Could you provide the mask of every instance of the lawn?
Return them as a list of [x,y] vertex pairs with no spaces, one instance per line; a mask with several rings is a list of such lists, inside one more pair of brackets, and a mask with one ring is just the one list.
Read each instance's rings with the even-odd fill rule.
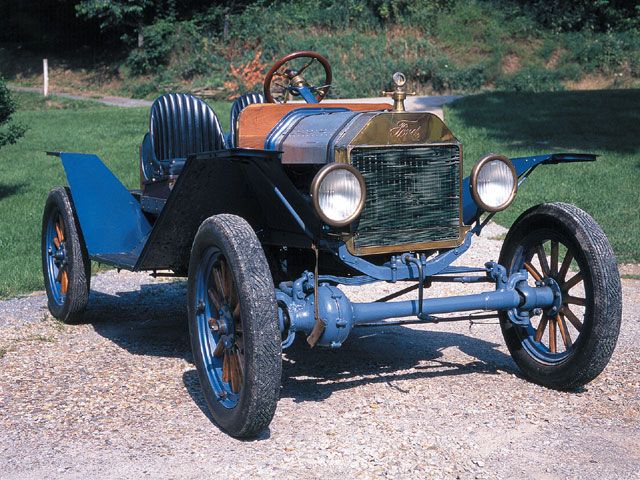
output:
[[[572,92],[529,94],[486,94],[464,98],[446,109],[447,122],[463,143],[467,170],[483,154],[491,151],[517,156],[549,151],[577,150],[602,154],[597,163],[547,166],[539,168],[523,186],[514,205],[495,219],[506,226],[528,206],[545,201],[565,201],[575,203],[590,212],[601,224],[611,239],[620,262],[640,261],[640,242],[635,235],[640,226],[640,209],[637,183],[640,178],[640,114],[631,107],[640,104],[640,90],[621,90],[606,92]],[[148,110],[106,107],[96,103],[56,99],[45,101],[34,94],[18,94],[20,109],[15,118],[29,127],[27,134],[18,144],[0,149],[0,246],[3,252],[0,262],[0,298],[43,288],[40,267],[40,242],[41,214],[48,189],[65,183],[63,170],[57,158],[44,155],[45,150],[58,150],[97,153],[129,188],[136,187],[138,182],[138,146],[147,127]],[[212,104],[219,114],[224,127],[228,128],[228,102]]]
[[546,93],[490,93],[466,97],[447,107],[445,115],[448,124],[464,145],[465,171],[469,172],[474,162],[486,153],[494,152],[513,157],[543,153],[573,151],[600,154],[596,163],[584,163],[540,166],[522,186],[513,205],[494,219],[499,223],[507,227],[528,207],[542,202],[561,201],[573,203],[590,213],[602,227],[609,237],[619,262],[640,262],[640,196],[638,186],[640,179],[640,113],[635,106],[640,104],[640,90],[627,90],[550,92]]
[[[104,106],[95,102],[74,101],[58,98],[45,101],[38,94],[14,94],[20,106],[15,116],[16,120],[28,126],[27,134],[15,145],[0,149],[0,244],[3,254],[0,258],[0,299],[21,293],[43,289],[40,261],[40,235],[42,210],[48,191],[54,186],[66,184],[63,168],[57,157],[46,156],[45,151],[65,151],[95,153],[110,167],[128,188],[137,188],[139,180],[138,165],[138,147],[148,126],[148,109],[128,109]],[[219,105],[221,122],[227,127],[229,107],[225,104]]]

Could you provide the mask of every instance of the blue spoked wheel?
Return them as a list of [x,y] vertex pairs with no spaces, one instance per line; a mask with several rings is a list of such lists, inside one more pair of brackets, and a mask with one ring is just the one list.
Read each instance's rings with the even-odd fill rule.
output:
[[281,371],[281,341],[277,323],[277,316],[273,282],[263,250],[251,227],[242,218],[231,215],[218,215],[205,220],[197,232],[192,249],[189,268],[188,306],[190,335],[193,354],[203,392],[214,421],[226,432],[237,437],[252,437],[267,427],[273,416],[279,395]]
[[62,188],[55,188],[50,192],[45,205],[42,226],[42,263],[45,287],[47,293],[49,310],[54,317],[68,323],[75,323],[80,321],[88,300],[90,276],[90,262],[80,231],[71,199],[68,189]]
[[531,284],[550,283],[557,286],[561,294],[561,305],[557,312],[551,309],[532,313],[528,326],[513,325],[504,312],[500,314],[502,330],[508,347],[514,359],[525,375],[538,383],[554,388],[569,389],[583,385],[597,376],[607,365],[617,341],[621,318],[621,290],[616,262],[609,242],[597,223],[585,212],[572,205],[555,203],[539,205],[523,213],[510,229],[502,248],[499,262],[511,272],[527,269]]
[[198,303],[196,307],[197,331],[201,356],[209,361],[210,367],[206,371],[209,383],[213,388],[221,404],[228,409],[237,405],[242,378],[242,370],[244,362],[244,351],[242,325],[240,315],[240,308],[236,290],[226,258],[216,247],[210,247],[203,254],[196,276],[196,294]]
[[68,289],[68,277],[67,266],[66,241],[64,237],[64,224],[59,214],[48,217],[46,230],[47,270],[46,277],[48,281],[52,296],[53,301],[58,305],[63,305]]

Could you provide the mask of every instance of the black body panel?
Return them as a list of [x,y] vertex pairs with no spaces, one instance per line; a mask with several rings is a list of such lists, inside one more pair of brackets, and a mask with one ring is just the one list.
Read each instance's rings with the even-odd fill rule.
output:
[[[269,245],[279,245],[306,248],[310,247],[313,238],[318,238],[321,233],[321,224],[310,204],[296,189],[283,170],[279,152],[243,149],[232,149],[204,153],[190,156],[150,234],[134,270],[170,269],[184,273],[188,262],[192,241],[202,221],[215,214],[227,213],[241,216],[251,224],[262,243]],[[278,194],[276,188],[283,196],[304,223],[304,229],[285,205]]]

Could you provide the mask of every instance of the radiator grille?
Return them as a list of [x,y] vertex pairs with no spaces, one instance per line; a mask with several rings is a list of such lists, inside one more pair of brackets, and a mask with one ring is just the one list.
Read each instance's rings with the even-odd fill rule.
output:
[[452,240],[458,239],[460,232],[460,152],[458,144],[441,146],[407,147],[356,147],[351,152],[350,162],[364,175],[367,191],[367,196],[363,212],[355,228],[354,245],[355,249]]

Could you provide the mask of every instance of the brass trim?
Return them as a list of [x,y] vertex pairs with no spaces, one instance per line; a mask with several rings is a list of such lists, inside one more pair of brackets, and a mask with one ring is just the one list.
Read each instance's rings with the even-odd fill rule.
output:
[[410,93],[406,91],[405,87],[406,81],[406,76],[401,72],[395,72],[392,77],[392,81],[394,85],[393,91],[384,91],[381,93],[385,96],[390,96],[394,100],[393,111],[396,112],[404,112],[406,111],[404,103],[406,97],[411,95],[415,95],[415,92]]
[[[498,212],[507,208],[514,200],[517,192],[518,180],[516,170],[509,158],[501,155],[491,153],[481,158],[474,166],[471,172],[470,181],[471,194],[475,202],[482,210],[490,212]],[[506,202],[497,208],[486,205],[481,199],[477,191],[477,176],[482,167],[488,162],[494,160],[502,161],[509,167],[514,179],[514,184],[511,192]]]
[[416,243],[400,244],[378,247],[375,246],[354,248],[354,238],[352,235],[345,243],[350,253],[357,256],[391,253],[398,253],[410,251],[422,251],[456,247],[462,244],[464,237],[471,227],[462,224],[459,228],[459,237],[455,239]]
[[450,146],[455,145],[460,146],[461,144],[456,141],[447,141],[443,142],[416,143],[405,143],[388,145],[380,144],[377,145],[373,144],[349,144],[349,152],[354,148],[374,148],[397,147],[422,148],[427,147]]
[[[363,210],[366,199],[366,187],[364,179],[362,175],[356,168],[349,164],[337,163],[332,163],[324,166],[316,175],[311,183],[310,192],[313,206],[317,214],[323,222],[335,227],[343,227],[349,225],[359,217]],[[318,191],[322,182],[329,173],[339,169],[344,169],[350,171],[358,181],[362,194],[359,202],[354,213],[343,221],[337,221],[333,220],[326,216],[319,205],[318,195]]]
[[[419,251],[457,247],[463,243],[465,234],[469,231],[470,227],[463,224],[462,188],[463,172],[463,153],[462,144],[458,141],[452,142],[438,142],[422,144],[411,144],[395,145],[399,147],[411,147],[418,148],[434,146],[457,146],[459,149],[460,165],[459,172],[459,207],[458,211],[459,215],[459,235],[456,239],[392,245],[379,247],[373,246],[356,248],[354,244],[355,233],[352,226],[350,228],[349,239],[345,241],[348,251],[353,255],[360,256],[364,255],[388,253],[401,252],[410,250],[415,251]],[[349,144],[346,150],[346,160],[351,167],[351,151],[355,148],[377,148],[388,147],[388,145],[357,145]]]

